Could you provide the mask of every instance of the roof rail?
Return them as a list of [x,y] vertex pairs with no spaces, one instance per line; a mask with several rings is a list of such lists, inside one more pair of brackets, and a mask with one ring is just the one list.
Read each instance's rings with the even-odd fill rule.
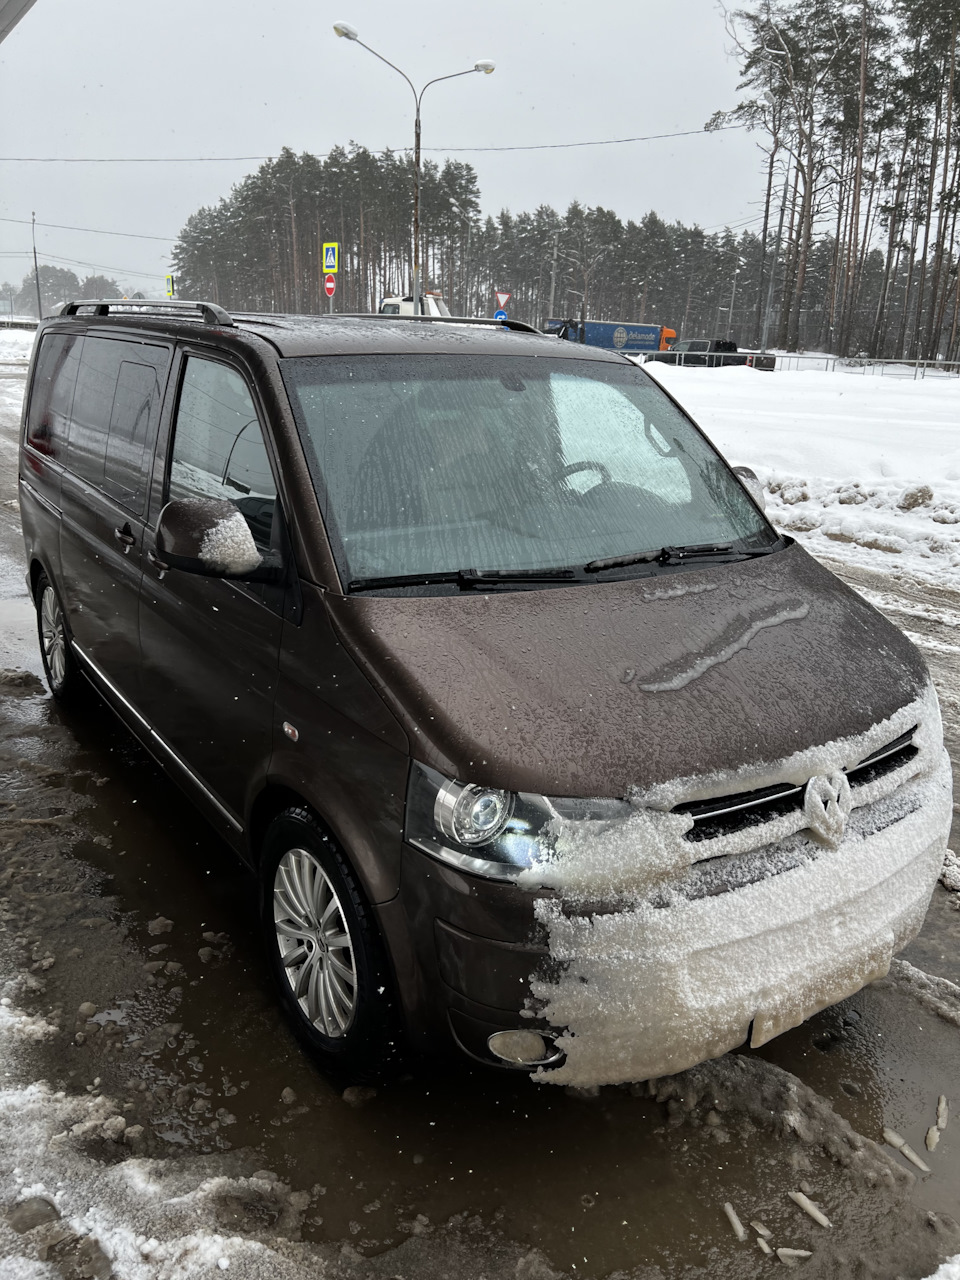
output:
[[406,315],[371,313],[328,313],[315,318],[320,319],[355,318],[388,322],[396,321],[462,325],[479,325],[507,329],[520,332],[541,334],[541,330],[525,322],[514,320],[497,320],[487,317],[436,316],[432,315]]
[[136,313],[178,315],[185,319],[201,318],[205,324],[232,327],[234,323],[229,313],[215,303],[175,299],[150,300],[146,299],[87,299],[68,302],[61,307],[59,315],[70,316],[79,314],[82,309],[91,308],[94,316],[105,316],[118,312],[123,314]]

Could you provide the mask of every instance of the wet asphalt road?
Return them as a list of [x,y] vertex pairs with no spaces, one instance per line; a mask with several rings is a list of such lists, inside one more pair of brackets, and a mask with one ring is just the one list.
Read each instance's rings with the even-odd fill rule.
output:
[[[7,816],[0,815],[0,860],[13,961],[39,977],[36,1010],[57,1010],[62,1032],[34,1050],[29,1069],[67,1091],[95,1087],[115,1094],[138,1138],[90,1151],[102,1161],[145,1154],[174,1160],[192,1153],[274,1171],[309,1202],[285,1227],[267,1205],[235,1204],[230,1229],[258,1237],[279,1231],[321,1249],[335,1245],[353,1275],[448,1275],[453,1244],[465,1249],[462,1275],[519,1276],[752,1277],[771,1265],[754,1242],[738,1243],[721,1208],[730,1200],[744,1220],[763,1219],[776,1243],[813,1251],[804,1268],[809,1276],[921,1277],[960,1246],[960,1121],[948,1127],[925,1176],[913,1178],[908,1163],[881,1144],[884,1125],[897,1130],[920,1153],[941,1092],[960,1102],[960,998],[922,992],[905,969],[755,1052],[738,1053],[654,1088],[606,1089],[588,1099],[512,1076],[476,1072],[458,1063],[425,1066],[369,1097],[322,1077],[301,1053],[275,1009],[259,946],[251,883],[232,855],[106,710],[95,701],[79,716],[62,713],[36,685],[0,683],[0,768],[10,784]],[[960,595],[831,565],[921,643],[939,689],[955,775],[960,761]],[[904,957],[927,973],[960,982],[960,911],[939,886],[923,932]],[[21,552],[11,473],[13,422],[0,418],[0,553],[9,565]],[[0,628],[24,621],[22,588],[15,573],[0,574]],[[812,1222],[786,1195],[805,1186],[835,1225],[827,1230]],[[92,1020],[74,1013],[87,1000],[98,1011]]]

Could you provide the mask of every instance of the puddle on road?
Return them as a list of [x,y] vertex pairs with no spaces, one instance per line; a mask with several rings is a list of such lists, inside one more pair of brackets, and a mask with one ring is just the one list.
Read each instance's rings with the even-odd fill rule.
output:
[[[912,1183],[902,1157],[857,1142],[856,1134],[880,1143],[884,1124],[900,1132],[921,1156],[940,1092],[960,1106],[959,1030],[922,1006],[900,983],[880,983],[756,1052],[733,1055],[666,1083],[653,1098],[645,1085],[578,1098],[517,1076],[476,1071],[457,1062],[425,1068],[353,1106],[303,1056],[278,1012],[260,952],[252,880],[189,804],[99,703],[83,720],[61,715],[50,699],[25,688],[8,690],[1,746],[28,790],[43,779],[50,803],[32,810],[51,822],[6,842],[16,856],[67,842],[70,809],[79,807],[86,834],[73,850],[105,895],[100,924],[56,931],[51,919],[22,931],[29,962],[43,966],[45,950],[54,955],[37,1008],[64,1005],[63,1035],[36,1052],[52,1085],[83,1092],[97,1077],[145,1130],[135,1153],[157,1156],[241,1151],[247,1170],[268,1169],[311,1196],[301,1229],[305,1240],[347,1242],[390,1277],[390,1251],[412,1236],[427,1236],[456,1214],[479,1215],[486,1230],[543,1254],[570,1276],[638,1275],[752,1277],[769,1265],[751,1233],[739,1244],[722,1211],[730,1200],[744,1223],[761,1218],[780,1245],[816,1251],[805,1269],[809,1276],[924,1276],[960,1244],[946,1216],[929,1225],[925,1214],[955,1215],[960,1198],[960,1117],[927,1159],[935,1173]],[[915,965],[956,978],[960,917],[939,889],[931,931],[911,949]],[[830,1231],[816,1225],[786,1195],[803,1184],[835,1225]],[[265,1225],[240,1204],[230,1230],[257,1232]],[[73,1021],[82,1000],[97,1004],[98,1017]],[[159,916],[173,922],[168,931],[148,931]],[[131,1154],[123,1148],[95,1153],[102,1160]],[[78,935],[84,956],[67,959]]]

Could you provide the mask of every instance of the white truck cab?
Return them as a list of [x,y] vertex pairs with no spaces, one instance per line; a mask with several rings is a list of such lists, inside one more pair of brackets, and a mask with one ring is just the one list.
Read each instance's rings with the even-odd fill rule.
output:
[[[388,315],[413,315],[418,313],[415,307],[413,295],[401,296],[393,296],[382,298],[378,313]],[[419,314],[447,317],[451,314],[441,294],[428,292],[420,296]]]

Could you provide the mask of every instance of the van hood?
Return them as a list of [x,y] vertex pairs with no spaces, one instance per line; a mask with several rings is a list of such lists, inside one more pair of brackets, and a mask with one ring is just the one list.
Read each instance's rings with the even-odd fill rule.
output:
[[456,779],[514,790],[569,796],[621,796],[675,779],[778,761],[801,749],[862,733],[918,696],[929,682],[923,658],[901,631],[794,543],[780,552],[744,562],[595,585],[422,597],[326,597],[339,635],[394,709],[409,735],[413,757]]

